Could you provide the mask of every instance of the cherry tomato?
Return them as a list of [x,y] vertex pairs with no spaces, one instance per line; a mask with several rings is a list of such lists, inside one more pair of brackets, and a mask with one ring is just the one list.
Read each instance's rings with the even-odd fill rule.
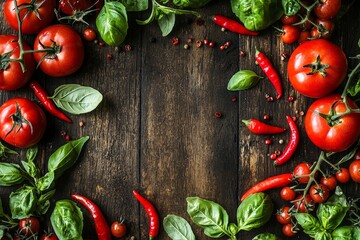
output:
[[309,192],[312,199],[317,203],[321,203],[325,202],[328,198],[330,194],[330,192],[329,188],[325,185],[320,183],[321,184],[315,184],[310,187],[310,191]]
[[[305,129],[308,137],[316,146],[325,151],[334,152],[340,152],[347,149],[359,139],[360,135],[360,114],[353,113],[345,115],[333,121],[330,118],[330,113],[339,114],[346,112],[346,106],[342,101],[341,94],[334,94],[329,96],[319,99],[312,103],[308,109],[305,118]],[[346,100],[350,108],[358,108],[356,104],[349,99]],[[325,118],[323,115],[329,115],[329,118]]]
[[317,17],[321,19],[330,19],[335,17],[339,11],[341,7],[341,0],[321,0],[320,2],[313,10]]
[[306,41],[308,41],[311,36],[310,37],[310,32],[306,30],[302,31],[301,32],[298,39],[298,43],[300,44]]
[[[27,34],[34,34],[39,32],[45,27],[51,24],[55,16],[54,11],[56,4],[56,0],[45,0],[47,1],[39,0],[34,1],[32,0],[17,0],[17,4],[18,6],[22,5],[23,6],[26,4],[30,4],[28,8],[24,8],[20,12],[20,16],[22,20],[22,33]],[[4,15],[7,22],[12,29],[18,30],[18,26],[17,17],[14,5],[14,0],[6,0],[4,7]]]
[[350,164],[349,168],[349,172],[351,177],[354,182],[356,182],[360,183],[360,160],[355,160]]
[[331,20],[323,20],[317,19],[315,23],[320,26],[320,29],[316,27],[313,27],[311,30],[310,34],[313,39],[321,38],[324,39],[330,39],[335,27],[335,25],[333,21]]
[[288,224],[283,225],[282,230],[282,234],[283,232],[284,236],[289,237],[293,237],[295,236],[297,232],[293,229],[293,225],[292,223],[288,223]]
[[282,41],[283,42],[287,44],[291,44],[295,42],[299,38],[301,30],[298,27],[290,25],[283,25],[282,28],[282,32],[280,36],[280,37]]
[[303,196],[304,195],[299,195],[295,200],[294,205],[295,209],[299,210],[298,211],[298,212],[303,213],[310,212],[314,211],[315,207],[315,203],[309,194],[307,194],[304,199],[300,201],[300,200]]
[[328,187],[330,191],[335,189],[337,185],[337,181],[335,176],[333,175],[326,177],[325,176],[321,178],[320,183]]
[[280,194],[281,198],[286,201],[291,201],[295,199],[296,197],[296,193],[291,187],[287,186],[281,189]]
[[[19,62],[11,62],[7,64],[3,63],[0,69],[0,90],[14,90],[18,89],[23,86],[29,81],[35,70],[36,64],[31,54],[26,54],[24,57],[24,61],[26,69],[24,73]],[[8,54],[10,59],[15,59],[19,58],[20,51],[18,41],[17,43],[18,38],[16,36],[8,35],[0,35],[0,52],[1,58],[5,58],[5,55]],[[30,48],[24,41],[23,44],[24,50],[30,50]]]
[[75,11],[90,9],[94,3],[92,0],[60,0],[59,3],[59,8],[61,12],[67,15],[72,15],[76,12]]
[[0,137],[6,142],[13,146],[23,148],[27,148],[39,142],[43,135],[45,131],[47,122],[45,113],[43,111],[38,105],[31,101],[27,99],[23,98],[13,98],[4,103],[0,108]]
[[291,25],[299,22],[300,21],[300,17],[298,15],[288,16],[284,14],[281,18],[282,19],[280,19],[283,24],[286,25]]
[[58,240],[58,238],[55,233],[48,233],[50,234],[45,234],[40,237],[40,240]]
[[43,50],[44,46],[52,49],[52,52],[48,53],[40,52],[33,54],[37,63],[41,62],[39,67],[44,73],[50,76],[56,77],[60,77],[67,76],[77,71],[81,66],[83,62],[84,58],[84,46],[82,40],[80,36],[75,30],[70,27],[66,25],[56,24],[58,25],[52,25],[42,30],[37,36],[35,40],[34,46],[34,50]]
[[96,38],[96,33],[93,29],[89,28],[86,28],[83,32],[83,36],[85,40],[90,42],[95,40]]
[[288,66],[288,76],[291,84],[298,92],[308,97],[317,98],[325,96],[333,92],[342,83],[346,76],[347,68],[347,60],[345,55],[341,48],[334,44],[324,39],[316,39],[318,40],[307,41],[301,44],[294,50],[289,59]]
[[342,183],[346,183],[349,182],[350,178],[350,174],[348,169],[344,168],[341,168],[340,171],[336,172],[336,175],[335,175],[338,182]]
[[126,234],[127,228],[124,222],[122,221],[118,222],[120,221],[116,221],[112,223],[111,228],[111,232],[114,237],[120,238],[125,236]]
[[32,235],[39,232],[40,228],[40,223],[38,218],[34,217],[30,217],[22,219],[19,221],[19,225],[20,233],[24,235]]
[[285,224],[291,223],[291,221],[292,217],[290,212],[288,211],[290,211],[290,207],[286,206],[285,206],[281,208],[277,211],[276,216],[276,218],[279,223],[284,225]]
[[294,177],[298,177],[296,178],[298,182],[303,184],[307,183],[310,179],[310,177],[308,176],[312,171],[309,164],[305,162],[301,162],[303,163],[298,164],[294,169],[293,173]]

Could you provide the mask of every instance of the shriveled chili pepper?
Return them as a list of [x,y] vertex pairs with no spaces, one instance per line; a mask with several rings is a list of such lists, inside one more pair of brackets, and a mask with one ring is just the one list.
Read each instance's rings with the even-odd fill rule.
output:
[[216,15],[212,17],[214,23],[232,32],[238,33],[244,35],[246,35],[255,36],[259,34],[259,32],[253,31],[251,31],[247,29],[240,23],[234,20],[224,16],[220,15]]
[[254,193],[263,192],[267,190],[278,188],[280,188],[288,185],[291,184],[293,177],[294,176],[290,173],[284,173],[286,174],[282,174],[270,177],[256,184],[252,187],[241,197],[241,201],[243,201],[249,196]]
[[267,124],[260,121],[256,119],[250,119],[248,120],[242,120],[242,121],[252,133],[259,134],[278,134],[283,132],[287,129]]
[[72,123],[72,120],[66,116],[63,112],[58,109],[55,104],[52,100],[48,98],[48,95],[45,90],[39,83],[35,81],[31,81],[29,84],[29,87],[33,90],[35,94],[42,104],[47,111],[54,116],[60,119],[69,123]]
[[265,54],[261,52],[256,49],[255,58],[257,62],[270,81],[274,87],[277,93],[276,99],[280,99],[283,93],[281,92],[283,91],[282,88],[281,80],[279,75],[272,64],[270,60]]
[[77,194],[72,194],[72,198],[80,203],[90,212],[95,224],[95,227],[97,235],[99,240],[111,240],[111,233],[110,228],[106,221],[106,220],[99,207],[93,202],[87,198],[81,195]]
[[155,208],[151,202],[141,195],[135,190],[133,190],[133,194],[137,200],[138,200],[145,210],[149,218],[150,223],[149,238],[150,240],[157,236],[159,231],[160,224],[159,223],[159,218],[157,212]]
[[290,131],[290,139],[287,145],[280,156],[278,156],[274,162],[274,164],[275,166],[284,164],[285,163],[291,158],[295,151],[299,143],[299,139],[300,137],[298,128],[292,117],[288,116],[286,116],[287,121],[289,125]]

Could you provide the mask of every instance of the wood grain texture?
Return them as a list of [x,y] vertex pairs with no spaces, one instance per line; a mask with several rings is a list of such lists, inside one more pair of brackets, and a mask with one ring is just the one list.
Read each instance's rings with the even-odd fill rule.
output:
[[[192,16],[178,16],[174,31],[167,37],[163,37],[156,23],[145,26],[137,26],[135,19],[145,19],[148,13],[129,13],[130,30],[124,44],[131,44],[132,52],[116,52],[113,48],[86,42],[86,59],[80,71],[71,76],[57,79],[45,76],[38,69],[34,76],[51,95],[57,86],[67,83],[76,83],[93,87],[103,93],[104,99],[99,108],[87,115],[71,116],[74,124],[66,124],[48,115],[48,127],[46,135],[39,145],[40,153],[37,162],[44,173],[48,158],[53,151],[66,142],[59,132],[64,130],[74,139],[87,135],[91,136],[78,163],[56,182],[57,191],[53,203],[57,200],[70,197],[72,193],[82,194],[94,200],[103,211],[109,223],[124,215],[129,229],[129,236],[133,235],[138,239],[147,239],[148,221],[146,214],[131,193],[134,188],[157,206],[161,220],[168,214],[176,214],[190,221],[186,208],[186,197],[197,196],[218,202],[226,209],[232,222],[236,222],[236,210],[239,204],[239,197],[253,184],[270,176],[291,171],[301,161],[315,161],[320,153],[306,137],[300,112],[305,110],[313,100],[301,96],[292,88],[287,80],[287,61],[280,60],[280,55],[285,52],[289,55],[296,45],[283,45],[273,29],[264,30],[259,37],[242,36],[229,32],[222,32],[219,27],[211,22],[210,16],[220,13],[235,19],[228,1],[213,1],[200,11],[205,25],[198,25]],[[270,138],[275,144],[268,146],[263,143],[267,137],[252,135],[240,120],[252,118],[262,119],[265,113],[271,116],[270,123],[288,128],[285,115],[300,117],[297,123],[301,131],[301,143],[292,160],[284,166],[274,167],[269,155],[277,149],[283,149],[289,137],[289,131]],[[250,69],[263,76],[261,69],[254,63],[255,46],[269,57],[282,77],[284,96],[279,101],[269,102],[265,101],[265,94],[275,95],[275,91],[267,79],[262,79],[256,87],[248,91],[230,92],[225,88],[232,75],[240,69]],[[358,16],[360,5],[358,0],[348,14],[337,24],[334,41],[342,46],[347,56],[357,55],[360,23]],[[281,235],[281,228],[273,216],[270,223],[259,229],[248,232],[241,232],[239,239],[250,239],[258,233],[267,231]],[[16,96],[24,96],[36,101],[35,95],[25,86],[21,90],[0,93],[0,103]],[[85,215],[84,237],[96,240],[93,224],[88,213],[83,208]],[[215,47],[204,46],[197,48],[193,42],[188,50],[183,47],[189,38],[196,40],[208,39],[217,43]],[[1,10],[0,15],[0,34],[16,34],[6,24]],[[350,183],[344,187],[354,197],[358,197],[359,184]],[[269,192],[277,208],[285,203],[279,198],[278,190]],[[9,193],[16,188],[2,188],[0,192],[1,198],[7,206]],[[190,223],[198,239],[207,239],[200,228]],[[227,41],[231,41],[231,47],[223,51],[219,51],[219,46]],[[18,149],[21,155],[10,160],[16,162],[24,158],[25,151]],[[181,43],[174,47],[171,42],[172,37],[178,37]],[[86,26],[75,24],[75,28],[81,33]],[[162,228],[158,239],[168,239]],[[287,100],[289,95],[296,97],[294,103]],[[214,112],[221,112],[222,118],[216,118]],[[299,235],[296,239],[307,239],[306,235]],[[243,51],[247,54],[241,58],[239,51]],[[80,120],[86,125],[79,128]],[[277,143],[281,139],[285,140],[284,144]],[[94,28],[94,23],[90,20],[90,26]],[[30,43],[33,37],[26,37]],[[233,97],[237,98],[236,102],[231,101]],[[110,52],[112,59],[106,57]],[[354,62],[348,64],[353,67]]]

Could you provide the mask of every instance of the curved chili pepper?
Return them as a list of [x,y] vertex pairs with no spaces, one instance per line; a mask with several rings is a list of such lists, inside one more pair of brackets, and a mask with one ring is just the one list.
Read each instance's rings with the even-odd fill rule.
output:
[[232,32],[238,33],[244,35],[246,35],[255,36],[259,34],[259,32],[253,31],[251,31],[247,29],[240,23],[236,21],[221,15],[216,15],[212,17],[214,23]]
[[254,193],[263,192],[271,189],[284,187],[290,184],[292,184],[291,183],[293,179],[293,175],[290,173],[286,173],[284,174],[278,175],[270,177],[258,183],[252,187],[241,197],[241,201],[243,201],[249,196]]
[[100,209],[97,205],[87,198],[81,195],[77,194],[72,194],[72,198],[82,204],[91,214],[94,221],[97,235],[99,240],[111,240],[111,232],[108,224],[107,223],[105,218],[102,213]]
[[267,124],[255,119],[251,119],[247,120],[242,120],[242,121],[252,133],[259,134],[277,134],[286,131],[286,129],[284,128],[279,127]]
[[52,100],[48,98],[48,94],[46,92],[39,83],[35,81],[31,81],[29,84],[29,86],[34,92],[36,96],[47,111],[54,116],[60,119],[69,123],[72,123],[72,120],[69,118],[62,112],[58,109]]
[[287,146],[285,148],[281,155],[276,158],[274,162],[274,164],[275,166],[284,164],[285,163],[289,160],[294,153],[299,143],[299,131],[296,124],[292,118],[293,117],[287,116],[286,117],[286,118],[288,122],[291,134],[290,137],[290,139]]
[[159,218],[157,212],[155,208],[150,201],[145,198],[139,194],[136,190],[133,190],[133,194],[135,197],[140,203],[144,208],[149,218],[150,222],[149,238],[150,240],[157,236],[159,231],[160,224],[159,223]]
[[277,93],[276,99],[280,99],[282,95],[282,86],[280,77],[269,59],[265,54],[261,52],[256,49],[255,58],[257,62],[270,81],[274,87]]

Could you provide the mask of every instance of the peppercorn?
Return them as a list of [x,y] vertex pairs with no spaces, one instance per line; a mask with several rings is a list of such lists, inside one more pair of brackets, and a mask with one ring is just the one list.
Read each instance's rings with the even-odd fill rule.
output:
[[244,51],[240,51],[239,55],[242,57],[246,56],[246,53]]
[[297,121],[297,117],[293,116],[295,117],[292,117],[292,118],[294,122]]
[[225,32],[226,30],[223,26],[221,29],[222,32]]
[[65,138],[66,141],[70,141],[70,136],[68,135],[66,135]]
[[204,39],[203,42],[206,46],[207,45],[209,44],[209,40],[208,39]]
[[213,41],[209,42],[209,47],[213,48],[214,46],[215,48],[215,43],[216,42]]
[[228,41],[227,42],[226,41],[224,45],[225,47],[226,48],[230,47],[231,43],[232,42]]
[[221,112],[215,112],[215,117],[217,118],[221,118],[222,116]]
[[67,134],[66,131],[62,130],[61,132],[60,130],[60,135],[63,136],[65,136]]
[[102,42],[98,42],[99,47],[100,46],[103,46],[105,44]]
[[288,101],[293,102],[294,101],[294,97],[293,96],[289,96],[288,99]]
[[224,47],[226,46],[222,45],[218,48],[222,51],[226,48]]
[[286,58],[287,60],[288,55],[286,53],[282,53],[281,55],[281,59],[283,62]]
[[184,47],[184,49],[189,49],[191,47],[187,44],[185,44]]
[[275,149],[275,153],[277,156],[281,155],[281,151],[277,149],[276,151]]
[[128,52],[132,50],[132,48],[130,44],[126,44],[124,47],[124,49],[127,53]]
[[109,53],[106,55],[107,59],[112,59],[112,55]]
[[283,144],[284,142],[283,138],[282,140],[281,138],[279,141],[279,144]]
[[264,120],[269,120],[270,119],[270,115],[269,114],[265,114],[263,117]]
[[198,40],[197,40],[195,45],[196,45],[197,48],[200,48],[202,45],[202,41]]
[[232,97],[231,101],[233,102],[237,102],[237,97]]
[[273,154],[270,155],[270,159],[272,160],[276,160],[277,156],[274,152]]
[[175,46],[179,44],[179,39],[177,37],[173,37],[175,38],[172,38],[172,44]]
[[80,128],[81,126],[82,128],[85,124],[85,122],[81,121],[79,123]]
[[187,42],[189,43],[193,43],[193,38],[188,38]]
[[266,139],[265,142],[266,145],[271,145],[272,143],[273,142],[269,139]]

